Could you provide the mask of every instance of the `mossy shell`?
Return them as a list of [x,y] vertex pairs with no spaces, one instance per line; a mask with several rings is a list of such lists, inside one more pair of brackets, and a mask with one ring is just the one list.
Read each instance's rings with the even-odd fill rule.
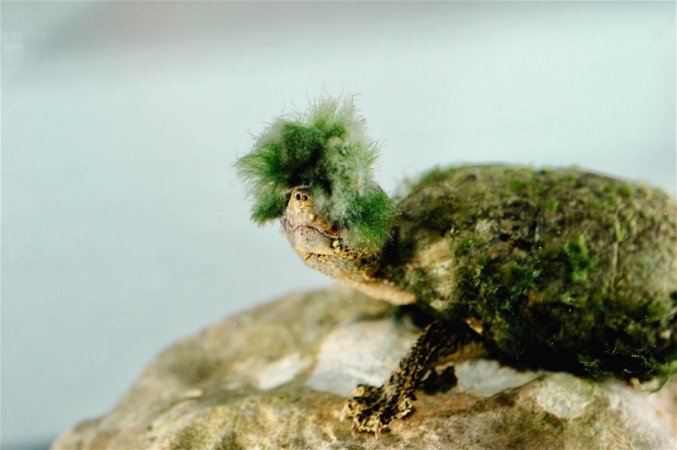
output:
[[407,193],[397,201],[402,216],[392,241],[385,251],[385,262],[380,275],[415,293],[419,305],[451,321],[472,321],[481,325],[488,348],[513,365],[567,370],[598,376],[609,373],[642,380],[675,372],[677,300],[677,233],[675,201],[659,190],[577,170],[537,170],[499,166],[474,166],[432,170],[410,186]]

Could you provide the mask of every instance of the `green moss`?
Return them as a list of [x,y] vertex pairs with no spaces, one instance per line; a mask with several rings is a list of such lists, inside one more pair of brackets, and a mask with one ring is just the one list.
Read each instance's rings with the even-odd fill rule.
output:
[[470,254],[477,246],[477,240],[473,238],[466,238],[461,241],[458,245],[455,250],[455,255],[461,257]]
[[392,201],[373,181],[372,167],[377,157],[377,145],[366,137],[363,123],[358,117],[352,101],[330,98],[314,103],[308,112],[279,118],[257,139],[253,150],[236,163],[238,173],[246,184],[248,195],[253,198],[252,219],[258,223],[264,223],[282,216],[286,207],[287,195],[292,188],[302,185],[310,188],[320,213],[340,228],[348,230],[343,237],[346,245],[354,249],[372,252],[379,250],[389,238],[397,216],[397,211]]
[[546,199],[543,205],[543,210],[546,212],[552,212],[556,210],[559,203],[556,199],[552,198],[547,198],[549,199]]
[[510,189],[515,192],[518,193],[527,189],[529,185],[525,180],[517,179],[511,179],[509,182]]
[[258,223],[263,223],[267,221],[281,216],[284,211],[284,206],[286,201],[285,197],[282,193],[274,191],[264,191],[256,198],[252,213],[252,220]]
[[[677,249],[674,202],[660,192],[643,190],[628,183],[574,169],[543,171],[501,166],[468,166],[445,169],[437,168],[410,184],[410,193],[400,200],[402,216],[397,243],[412,249],[392,261],[405,274],[396,279],[412,290],[421,303],[433,303],[437,314],[455,320],[470,316],[483,321],[487,347],[497,356],[519,367],[542,367],[599,377],[610,374],[643,380],[670,375],[676,368],[677,275],[672,268]],[[453,257],[451,273],[455,288],[447,297],[439,296],[436,259],[427,264],[416,258],[437,244],[436,239],[448,240]]]
[[631,186],[624,184],[617,186],[617,192],[621,197],[628,198],[633,194],[634,190]]
[[354,206],[354,211],[349,212],[352,214],[350,218],[353,224],[347,231],[347,240],[353,247],[378,250],[389,237],[393,224],[395,210],[390,200],[384,192],[380,190],[374,189],[363,196],[356,199]]
[[580,283],[587,280],[587,270],[595,266],[595,259],[591,257],[586,244],[586,239],[584,234],[580,234],[576,241],[570,241],[565,244],[563,248],[563,252],[570,266],[570,280],[575,283]]

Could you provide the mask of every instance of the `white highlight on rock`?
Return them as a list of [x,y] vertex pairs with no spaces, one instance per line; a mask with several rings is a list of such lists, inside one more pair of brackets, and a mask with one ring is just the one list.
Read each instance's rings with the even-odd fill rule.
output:
[[418,335],[418,331],[396,324],[391,318],[375,321],[351,323],[338,327],[325,337],[318,352],[318,361],[314,372],[306,381],[306,385],[313,389],[337,394],[345,397],[350,395],[357,384],[381,385],[395,368],[413,344]]
[[461,390],[477,396],[488,397],[507,389],[521,386],[531,381],[540,376],[540,372],[533,372],[529,371],[519,372],[509,367],[501,366],[496,360],[474,359],[458,364],[455,368],[455,373],[458,379],[458,386]]
[[308,358],[302,358],[300,352],[294,352],[270,363],[258,370],[255,377],[258,388],[262,390],[269,390],[290,381],[300,372],[309,367],[312,361]]
[[[671,413],[665,410],[661,411],[661,397],[657,392],[646,391],[641,388],[633,389],[619,380],[611,380],[599,385],[601,392],[607,396],[609,409],[619,414],[627,430],[632,430],[630,447],[636,449],[649,448],[653,449],[672,448],[677,448],[677,421]],[[672,447],[663,440],[665,425],[671,426],[669,417],[673,417],[673,423]],[[674,408],[674,406],[668,405],[669,399],[666,403],[666,408]]]
[[570,374],[560,372],[550,374],[544,381],[543,386],[537,397],[537,402],[544,410],[561,418],[565,418],[569,419],[581,416],[584,412],[585,408],[592,402],[594,393],[594,383],[578,378]]
[[184,399],[190,399],[199,398],[203,396],[205,392],[201,389],[197,388],[192,388],[194,389],[189,389],[185,391],[181,394],[181,398]]

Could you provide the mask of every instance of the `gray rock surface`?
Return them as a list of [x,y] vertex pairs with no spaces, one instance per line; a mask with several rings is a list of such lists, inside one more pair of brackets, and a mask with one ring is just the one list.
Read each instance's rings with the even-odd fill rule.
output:
[[378,437],[351,434],[349,421],[339,421],[344,399],[357,383],[381,384],[417,336],[417,330],[406,321],[395,321],[391,306],[346,288],[336,288],[291,296],[222,321],[171,346],[153,361],[115,408],[102,418],[84,421],[56,439],[51,449],[290,449],[403,449],[408,448],[461,449],[572,449],[595,448],[624,449],[677,449],[677,382],[673,381],[656,394],[647,387],[632,387],[616,380],[596,383],[564,373],[517,372],[492,360],[470,359],[457,365],[458,386],[447,392],[431,395],[420,393],[415,414],[393,426],[391,432]]

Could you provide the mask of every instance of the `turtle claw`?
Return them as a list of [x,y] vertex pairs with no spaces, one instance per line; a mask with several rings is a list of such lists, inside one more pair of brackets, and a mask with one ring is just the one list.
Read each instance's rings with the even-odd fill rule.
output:
[[367,385],[358,385],[352,398],[348,399],[341,416],[352,418],[352,432],[364,432],[373,433],[377,436],[381,433],[387,431],[393,421],[404,418],[414,412],[415,391],[428,372],[434,369],[434,363],[444,356],[451,355],[474,338],[473,332],[468,328],[464,334],[453,333],[459,329],[450,324],[437,320],[426,327],[406,357],[400,361],[399,367],[381,387],[375,387]]
[[393,420],[404,418],[414,411],[413,403],[415,399],[413,395],[403,397],[393,390],[364,385],[359,385],[355,391],[355,396],[347,400],[341,414],[343,418],[352,417],[351,431],[354,433],[361,432],[373,433],[377,437],[382,433],[388,431],[389,427]]

